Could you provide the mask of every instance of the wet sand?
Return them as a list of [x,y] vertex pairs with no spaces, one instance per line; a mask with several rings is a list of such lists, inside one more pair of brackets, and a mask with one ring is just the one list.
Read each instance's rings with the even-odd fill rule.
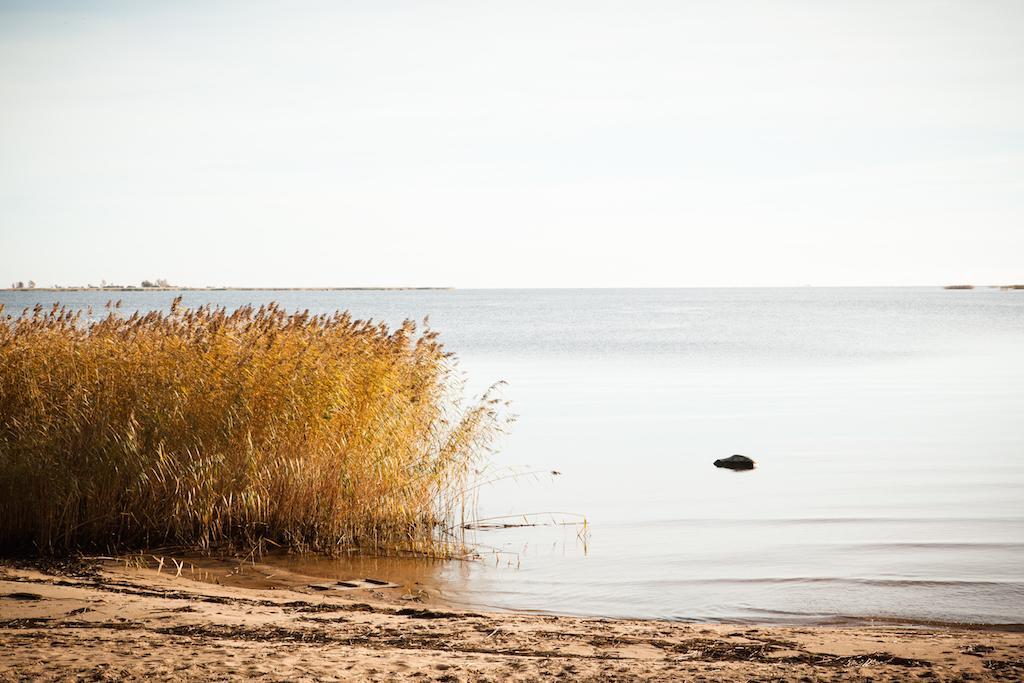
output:
[[288,680],[430,680],[441,681],[626,680],[791,681],[1023,680],[1024,676],[1024,634],[1020,630],[880,625],[788,627],[597,619],[514,613],[486,613],[450,608],[402,586],[375,585],[355,576],[349,586],[256,564],[173,562],[168,559],[160,570],[114,562],[55,565],[0,564],[0,680],[212,680],[235,679]]

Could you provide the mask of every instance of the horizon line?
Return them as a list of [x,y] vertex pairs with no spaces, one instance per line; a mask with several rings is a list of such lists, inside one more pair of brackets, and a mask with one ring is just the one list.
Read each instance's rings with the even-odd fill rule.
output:
[[0,288],[0,292],[22,293],[33,292],[174,292],[209,291],[454,291],[521,290],[640,290],[703,289],[860,289],[883,288],[941,288],[949,290],[994,289],[1024,289],[1024,284],[1018,283],[992,284],[971,284],[967,283],[949,284],[928,283],[924,284],[816,284],[790,285],[704,285],[576,286],[500,286],[478,287],[436,286],[190,286],[186,285],[157,287],[126,286],[6,287]]

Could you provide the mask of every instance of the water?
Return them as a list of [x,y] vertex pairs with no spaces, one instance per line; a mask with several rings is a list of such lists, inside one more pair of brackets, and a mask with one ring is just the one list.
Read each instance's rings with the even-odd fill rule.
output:
[[[871,616],[913,621],[1024,623],[1024,291],[947,291],[937,288],[809,289],[573,290],[357,292],[185,292],[186,305],[270,302],[316,312],[348,307],[355,315],[393,322],[426,316],[460,358],[472,392],[500,378],[519,418],[494,460],[495,477],[512,467],[523,476],[497,482],[481,490],[482,516],[553,512],[586,514],[588,527],[546,526],[483,531],[475,536],[485,560],[472,564],[372,560],[320,564],[318,570],[339,575],[379,572],[465,605],[608,616],[809,623]],[[0,293],[10,312],[37,301],[99,306],[111,295],[92,293]],[[743,452],[759,462],[754,472],[735,473],[712,467],[714,458]],[[167,307],[171,293],[122,294],[127,309]],[[529,517],[530,522],[574,519],[558,514]]]

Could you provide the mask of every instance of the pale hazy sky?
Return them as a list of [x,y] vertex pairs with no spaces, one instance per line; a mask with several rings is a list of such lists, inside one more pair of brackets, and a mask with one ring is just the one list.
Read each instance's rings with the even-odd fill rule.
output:
[[1024,1],[810,0],[566,2],[96,2],[0,2],[0,283],[33,279],[40,285],[128,282],[160,277],[186,285],[272,285],[632,286],[991,283],[1024,282]]

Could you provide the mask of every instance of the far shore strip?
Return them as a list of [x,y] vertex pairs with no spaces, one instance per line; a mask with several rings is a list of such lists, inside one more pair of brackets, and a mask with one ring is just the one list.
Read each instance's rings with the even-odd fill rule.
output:
[[98,292],[107,293],[130,292],[179,292],[202,291],[451,291],[455,287],[306,287],[157,287],[126,286],[122,287],[103,287],[69,286],[66,287],[0,288],[0,292]]

